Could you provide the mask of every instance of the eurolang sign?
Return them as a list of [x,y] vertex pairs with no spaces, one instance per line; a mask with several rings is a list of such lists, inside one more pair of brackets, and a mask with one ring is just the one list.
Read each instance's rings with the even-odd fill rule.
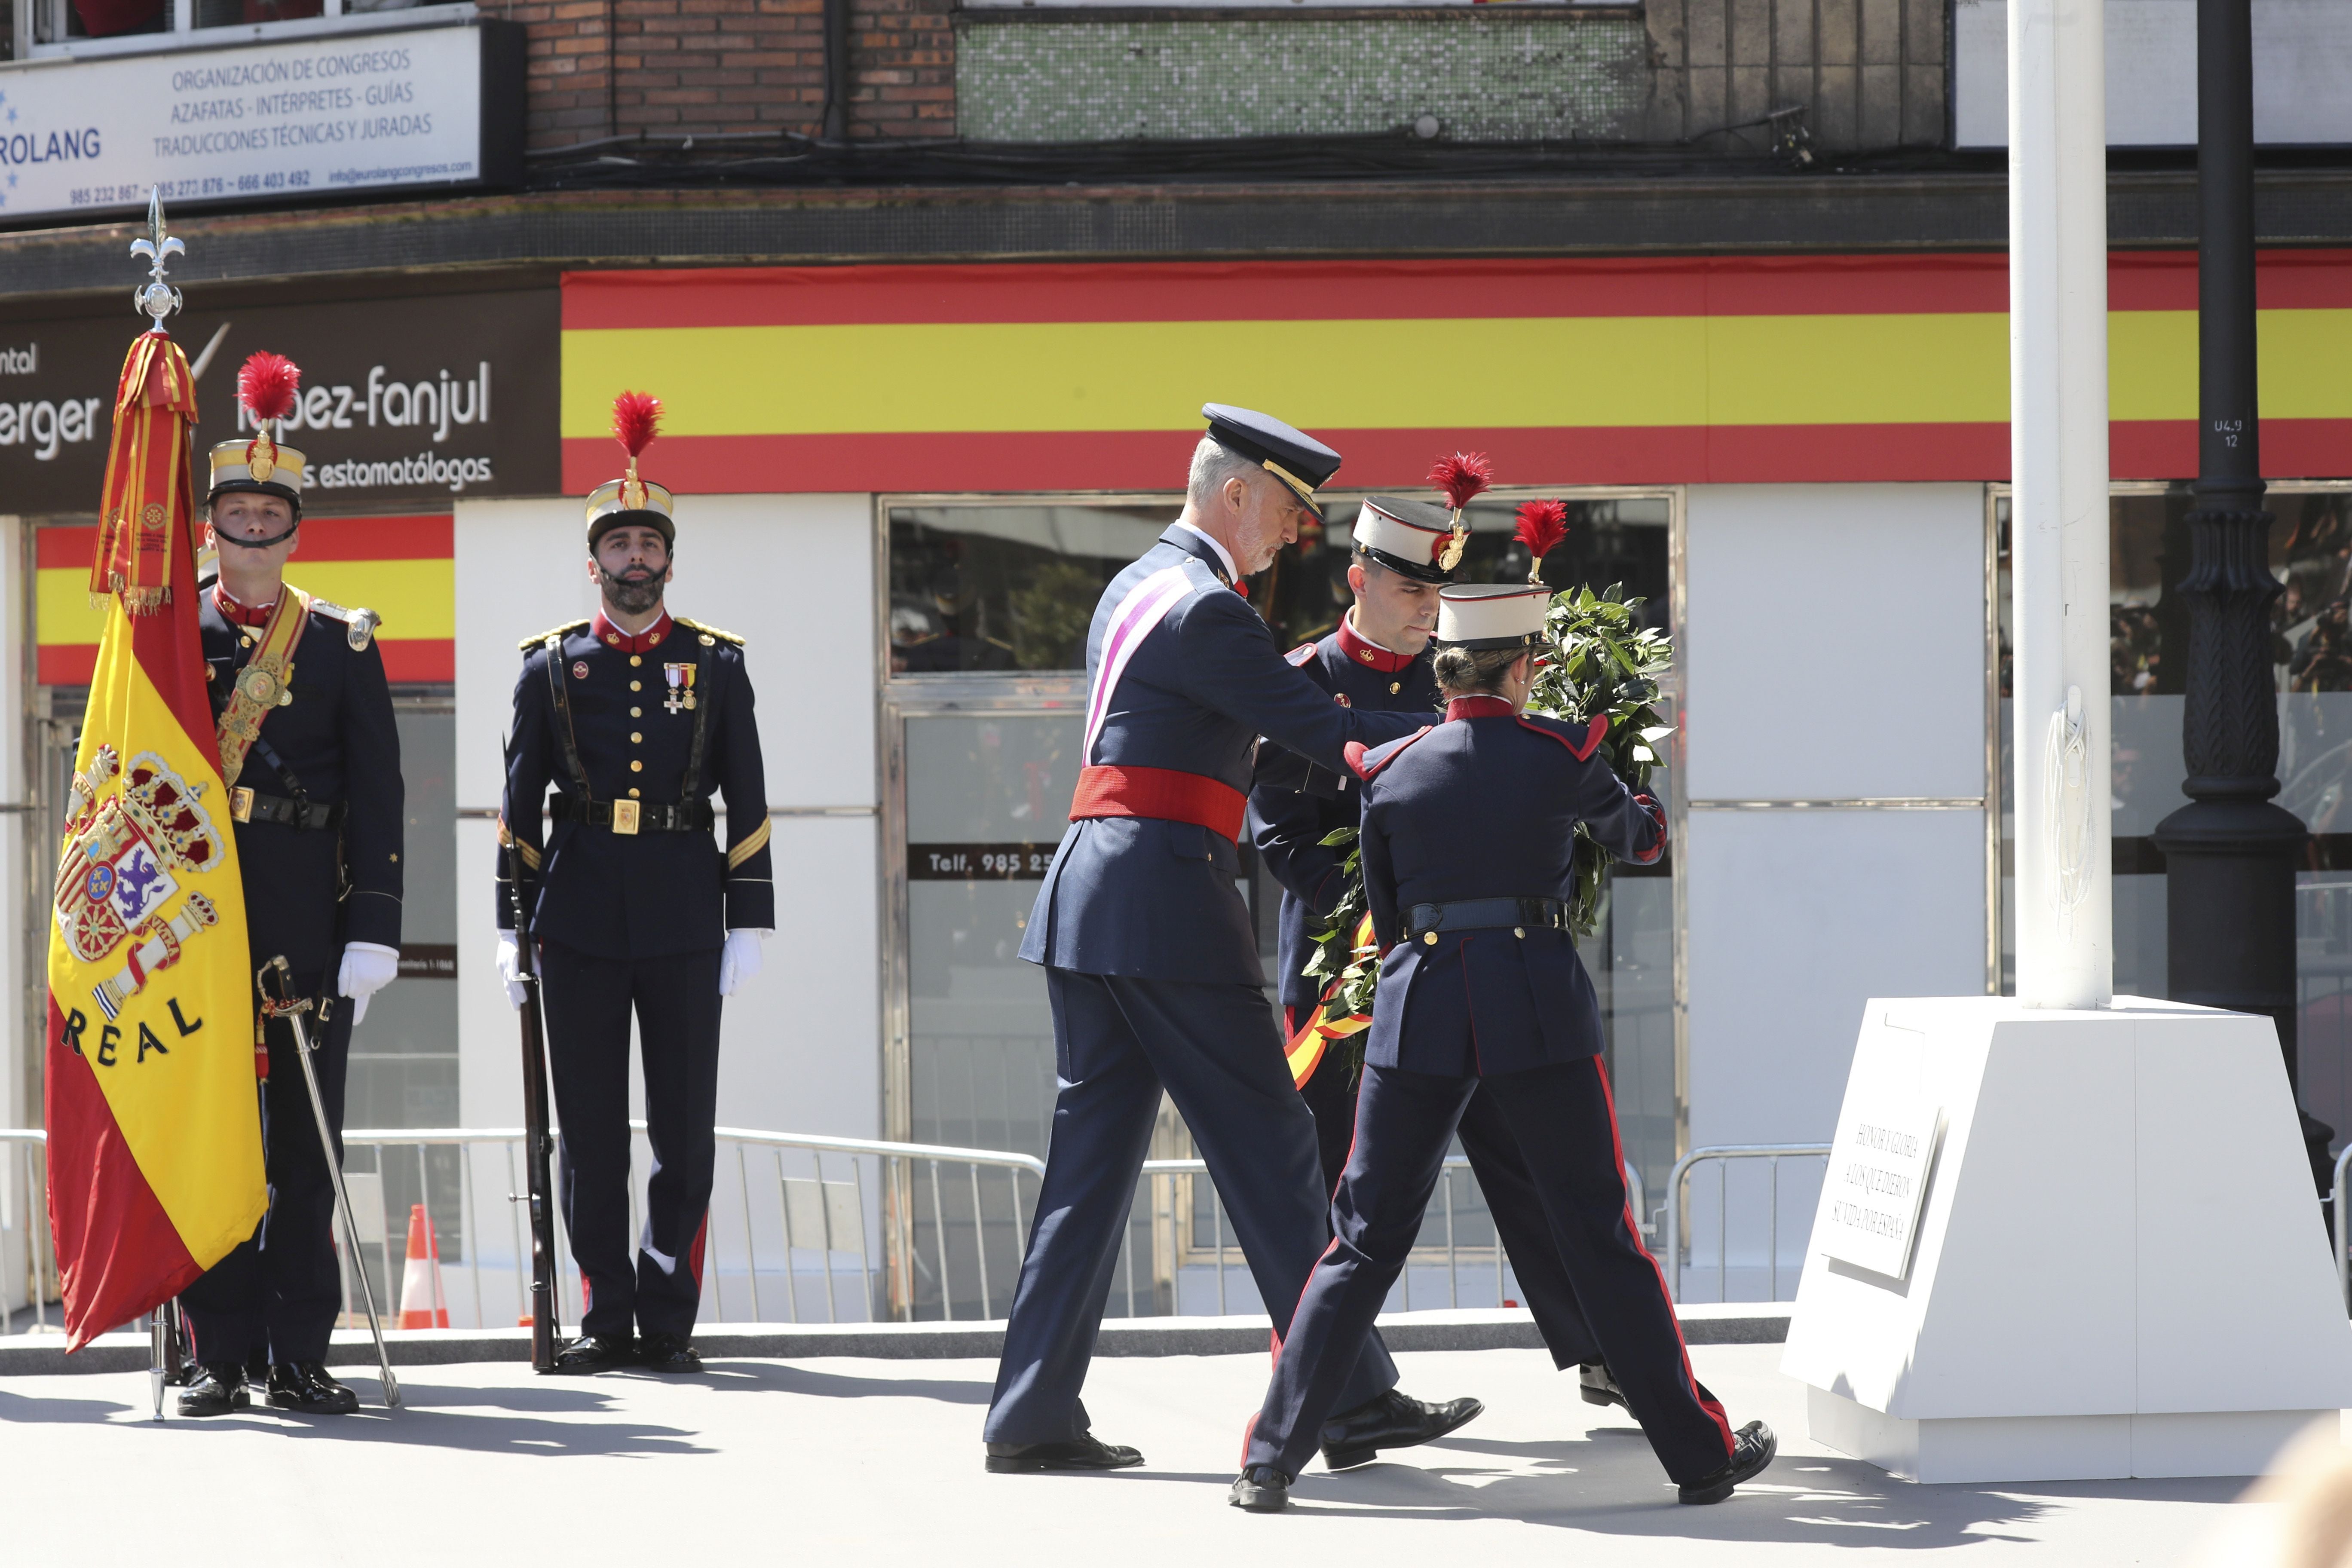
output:
[[[282,437],[309,457],[307,506],[339,509],[481,496],[553,494],[561,490],[558,410],[559,293],[553,288],[319,303],[205,310],[199,298],[166,324],[198,370],[198,487],[203,485],[202,454],[213,444],[253,430],[234,395],[237,367],[256,349],[288,354],[303,371],[297,411],[282,425]],[[0,510],[43,516],[94,512],[100,494],[115,381],[142,320],[125,308],[92,317],[0,320]]]

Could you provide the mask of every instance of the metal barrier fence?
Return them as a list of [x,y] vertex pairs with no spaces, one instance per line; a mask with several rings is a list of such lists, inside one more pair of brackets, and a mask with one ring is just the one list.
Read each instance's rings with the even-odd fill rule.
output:
[[[712,1206],[704,1238],[702,1319],[715,1322],[1000,1318],[1007,1311],[1029,1221],[1045,1163],[1025,1153],[720,1128]],[[433,1320],[478,1328],[516,1322],[528,1309],[527,1240],[520,1207],[521,1129],[349,1130],[345,1134],[347,1178],[361,1234],[342,1240],[346,1322],[353,1293],[347,1268],[366,1268],[390,1321],[398,1322],[404,1235],[396,1218],[421,1205],[436,1233]],[[1146,1162],[1116,1277],[1124,1286],[1112,1303],[1136,1317],[1185,1310],[1173,1273],[1213,1271],[1214,1310],[1254,1311],[1262,1306],[1223,1213],[1199,1159]],[[1413,1261],[1398,1284],[1402,1310],[1415,1310],[1415,1271],[1423,1277],[1422,1307],[1462,1305],[1465,1279],[1485,1305],[1508,1299],[1507,1264],[1501,1247],[1457,1235],[1457,1181],[1468,1178],[1466,1157],[1450,1156]],[[10,1322],[26,1277],[50,1282],[41,1131],[3,1131],[11,1219],[21,1217],[34,1256],[0,1280],[0,1326]],[[576,1325],[583,1298],[558,1205],[559,1316]],[[649,1160],[633,1160],[630,1230],[636,1234]],[[1648,1208],[1638,1170],[1625,1168],[1634,1214]],[[36,1328],[47,1329],[47,1289],[32,1291]],[[1430,1299],[1428,1275],[1443,1268],[1442,1300]],[[1150,1258],[1144,1289],[1137,1287],[1138,1253]],[[810,1291],[822,1291],[822,1310],[808,1312]]]
[[2340,1294],[2346,1301],[2347,1311],[2352,1311],[2352,1250],[2347,1250],[2347,1164],[2352,1164],[2352,1142],[2348,1142],[2335,1162],[2331,1192],[2331,1213],[2333,1223],[2334,1250]]
[[[46,1192],[46,1133],[40,1130],[0,1129],[0,1194],[5,1194],[5,1207],[0,1209],[0,1332],[14,1323],[16,1312],[29,1305],[38,1330],[48,1328],[46,1282],[52,1277],[44,1256],[49,1235]],[[21,1237],[26,1255],[22,1259],[7,1257],[6,1234],[13,1229]]]
[[1723,1145],[1693,1150],[1677,1161],[1669,1175],[1665,1206],[1665,1250],[1671,1293],[1677,1303],[1683,1301],[1685,1186],[1691,1171],[1701,1163],[1715,1163],[1718,1173],[1716,1222],[1718,1301],[1727,1299],[1729,1213],[1727,1177],[1732,1162],[1758,1160],[1767,1161],[1769,1213],[1767,1249],[1770,1300],[1779,1300],[1779,1166],[1783,1158],[1811,1157],[1826,1161],[1832,1150],[1829,1143]]

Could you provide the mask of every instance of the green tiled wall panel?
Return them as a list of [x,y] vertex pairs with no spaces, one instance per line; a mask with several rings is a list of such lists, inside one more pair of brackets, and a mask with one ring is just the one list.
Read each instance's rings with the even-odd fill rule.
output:
[[964,14],[956,60],[958,132],[976,141],[1034,142],[1219,139],[1294,134],[1361,134],[1401,131],[1425,114],[1436,116],[1448,141],[1628,140],[1637,136],[1649,87],[1646,31],[1638,19],[1528,16],[1485,11],[1436,17],[1068,22]]

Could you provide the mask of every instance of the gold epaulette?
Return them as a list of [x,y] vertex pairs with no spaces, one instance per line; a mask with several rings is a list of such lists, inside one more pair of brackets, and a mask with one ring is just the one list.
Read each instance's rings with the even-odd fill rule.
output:
[[689,630],[740,647],[745,645],[745,638],[741,636],[682,616],[674,616],[677,624]]
[[586,628],[591,623],[589,618],[584,617],[564,623],[550,630],[521,639],[518,646],[520,650],[528,653],[539,647],[551,637],[561,637]]

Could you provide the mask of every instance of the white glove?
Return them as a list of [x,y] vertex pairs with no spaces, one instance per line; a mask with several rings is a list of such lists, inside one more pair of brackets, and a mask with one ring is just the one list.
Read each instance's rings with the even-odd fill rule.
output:
[[520,1011],[528,996],[528,988],[520,977],[519,950],[511,932],[499,936],[496,953],[496,965],[511,1008]]
[[766,931],[751,928],[740,928],[728,931],[722,953],[718,994],[722,997],[730,996],[759,973],[761,963],[761,940]]
[[370,996],[396,978],[399,954],[395,948],[367,942],[347,942],[341,961],[337,987],[338,994],[354,1000],[352,1014],[354,1026],[363,1022]]

